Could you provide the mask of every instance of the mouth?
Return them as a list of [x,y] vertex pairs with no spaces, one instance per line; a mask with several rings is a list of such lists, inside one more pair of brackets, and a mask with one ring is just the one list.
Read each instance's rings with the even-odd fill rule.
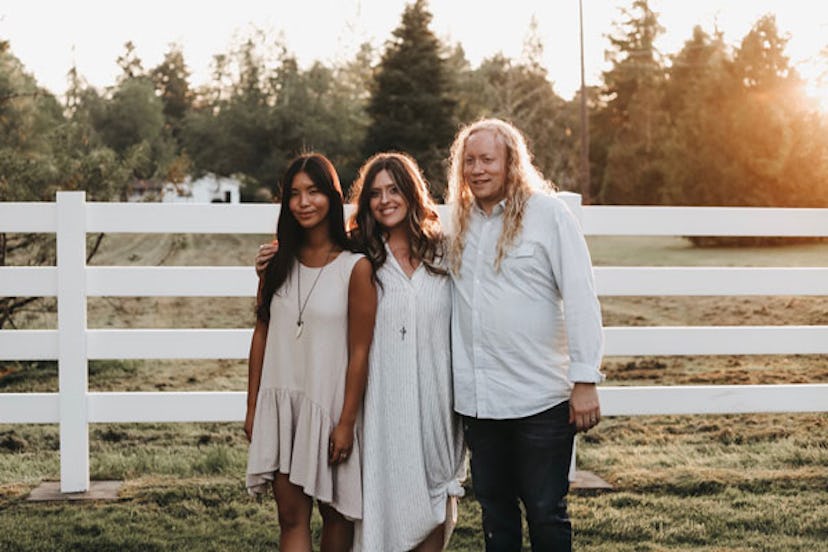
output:
[[397,207],[391,207],[389,208],[379,209],[379,214],[384,217],[387,217],[392,215],[397,211]]

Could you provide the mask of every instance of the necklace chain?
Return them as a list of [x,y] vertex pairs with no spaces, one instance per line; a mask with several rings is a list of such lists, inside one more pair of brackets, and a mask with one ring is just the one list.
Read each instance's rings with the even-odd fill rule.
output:
[[333,252],[333,248],[331,248],[326,255],[325,262],[318,272],[308,293],[303,303],[301,300],[301,261],[297,259],[298,264],[297,271],[297,306],[298,310],[297,327],[297,331],[296,335],[297,339],[301,336],[304,324],[303,315],[309,300],[320,278],[322,273],[329,263],[331,253]]

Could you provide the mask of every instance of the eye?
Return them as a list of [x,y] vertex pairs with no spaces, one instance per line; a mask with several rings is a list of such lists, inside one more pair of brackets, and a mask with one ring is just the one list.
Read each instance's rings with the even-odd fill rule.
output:
[[380,196],[380,194],[379,190],[375,189],[371,189],[369,192],[369,197],[372,198],[376,198]]
[[392,186],[389,190],[389,192],[393,194],[398,195],[400,194],[400,191],[398,187],[396,186]]

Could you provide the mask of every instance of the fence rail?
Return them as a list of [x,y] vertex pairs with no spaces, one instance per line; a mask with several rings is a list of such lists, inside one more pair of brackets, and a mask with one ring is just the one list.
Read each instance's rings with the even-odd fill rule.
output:
[[[635,296],[658,295],[686,296],[705,295],[828,295],[828,267],[761,268],[757,267],[594,267],[598,294],[605,296]],[[257,279],[249,267],[127,267],[89,266],[86,270],[86,296],[132,297],[163,296],[188,297],[254,297]],[[0,288],[9,296],[57,296],[57,269],[53,267],[4,267],[0,273]]]
[[[605,356],[692,355],[727,355],[828,354],[828,326],[788,326],[605,327]],[[86,357],[90,360],[121,359],[247,359],[252,333],[251,329],[87,329],[85,337]],[[5,330],[0,332],[0,354],[4,360],[57,360],[59,356],[59,330]]]
[[[180,392],[102,393],[88,391],[88,360],[103,359],[246,359],[251,329],[89,329],[86,320],[86,298],[99,296],[128,297],[253,297],[257,278],[250,267],[144,267],[86,266],[86,233],[226,233],[273,234],[279,207],[275,205],[189,205],[86,203],[83,192],[58,192],[56,203],[0,203],[0,232],[57,234],[57,267],[0,267],[0,296],[55,296],[58,301],[58,328],[53,330],[0,330],[0,360],[58,360],[59,393],[0,393],[0,423],[60,423],[61,489],[65,492],[85,491],[89,485],[88,424],[110,422],[187,422],[240,421],[244,417],[244,392]],[[709,208],[582,206],[577,194],[562,194],[588,235],[742,235],[781,236],[828,236],[828,209]],[[828,295],[828,267],[595,267],[597,290],[603,296]],[[828,354],[828,326],[688,326],[679,327],[605,327],[607,356],[773,354]],[[604,387],[599,390],[605,415],[691,414],[828,411],[828,385],[824,384],[781,385]],[[441,206],[441,217],[449,219]]]

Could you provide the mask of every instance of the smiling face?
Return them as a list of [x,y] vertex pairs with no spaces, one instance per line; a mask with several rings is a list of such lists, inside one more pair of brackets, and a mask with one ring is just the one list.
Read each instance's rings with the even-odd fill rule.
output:
[[305,172],[299,172],[293,179],[290,192],[289,209],[301,227],[306,230],[314,228],[321,224],[326,222],[330,206],[330,202],[327,196],[316,185]]
[[464,149],[463,166],[463,178],[482,209],[489,214],[494,206],[506,196],[507,149],[505,145],[493,130],[483,129],[471,134],[466,140]]
[[408,205],[398,185],[392,178],[388,171],[383,170],[378,173],[370,185],[369,206],[371,214],[380,226],[387,230],[395,228],[404,223],[408,214]]

